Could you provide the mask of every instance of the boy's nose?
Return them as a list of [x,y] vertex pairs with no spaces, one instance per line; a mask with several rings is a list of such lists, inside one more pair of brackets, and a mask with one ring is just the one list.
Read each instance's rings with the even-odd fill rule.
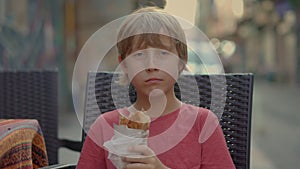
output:
[[148,55],[147,58],[146,71],[148,72],[152,71],[156,71],[158,70],[157,67],[156,63],[157,64],[156,62],[158,62],[154,60],[156,59],[154,52],[150,52],[148,53],[152,53]]
[[147,67],[146,72],[149,72],[158,71],[158,69],[154,68],[148,68]]

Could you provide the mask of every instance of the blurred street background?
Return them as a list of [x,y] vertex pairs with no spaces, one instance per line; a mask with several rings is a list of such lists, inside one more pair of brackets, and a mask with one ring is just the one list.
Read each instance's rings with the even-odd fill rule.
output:
[[[226,73],[252,72],[255,76],[254,94],[253,103],[251,155],[251,169],[297,169],[300,156],[300,0],[294,0],[162,0],[0,0],[0,71],[13,70],[46,70],[57,69],[59,73],[59,137],[75,140],[81,140],[81,128],[74,109],[71,92],[73,69],[77,58],[81,49],[90,36],[104,25],[120,17],[125,16],[141,6],[157,6],[166,10],[170,13],[183,18],[187,20],[204,32],[218,53],[222,62]],[[59,159],[60,163],[76,163],[80,154],[61,148]],[[113,51],[108,54],[108,58],[104,63],[105,70],[115,70],[117,59],[116,55]],[[195,73],[206,73],[206,70],[192,60],[193,56],[191,52],[190,66]],[[216,65],[211,65],[205,68],[214,71]],[[85,83],[87,79],[83,79],[78,85]],[[199,43],[199,49],[204,48]]]

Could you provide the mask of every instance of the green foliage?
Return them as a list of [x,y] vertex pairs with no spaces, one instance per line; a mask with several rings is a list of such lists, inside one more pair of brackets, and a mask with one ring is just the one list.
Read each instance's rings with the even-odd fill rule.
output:
[[300,10],[300,0],[288,0],[291,4],[293,6],[298,10]]

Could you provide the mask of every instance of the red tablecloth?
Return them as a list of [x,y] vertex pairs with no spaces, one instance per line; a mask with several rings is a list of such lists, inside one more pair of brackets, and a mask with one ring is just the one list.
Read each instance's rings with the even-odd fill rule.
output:
[[43,167],[48,165],[48,161],[47,156],[45,142],[42,133],[41,129],[37,120],[27,119],[14,119],[6,120],[0,119],[0,169],[9,169],[22,168],[22,169]]

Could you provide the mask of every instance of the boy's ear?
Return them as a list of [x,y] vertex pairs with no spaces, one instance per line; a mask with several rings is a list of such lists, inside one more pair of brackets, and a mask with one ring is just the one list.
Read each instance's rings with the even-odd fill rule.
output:
[[120,67],[124,73],[127,73],[127,67],[125,62],[122,58],[120,54],[118,57],[118,59]]
[[179,71],[181,74],[183,70],[189,71],[187,63],[183,62],[185,61],[180,60],[179,65]]
[[185,70],[185,64],[181,62],[180,64],[179,62],[179,73],[182,73],[183,70]]
[[122,62],[122,58],[120,54],[118,57],[118,62],[121,63]]

